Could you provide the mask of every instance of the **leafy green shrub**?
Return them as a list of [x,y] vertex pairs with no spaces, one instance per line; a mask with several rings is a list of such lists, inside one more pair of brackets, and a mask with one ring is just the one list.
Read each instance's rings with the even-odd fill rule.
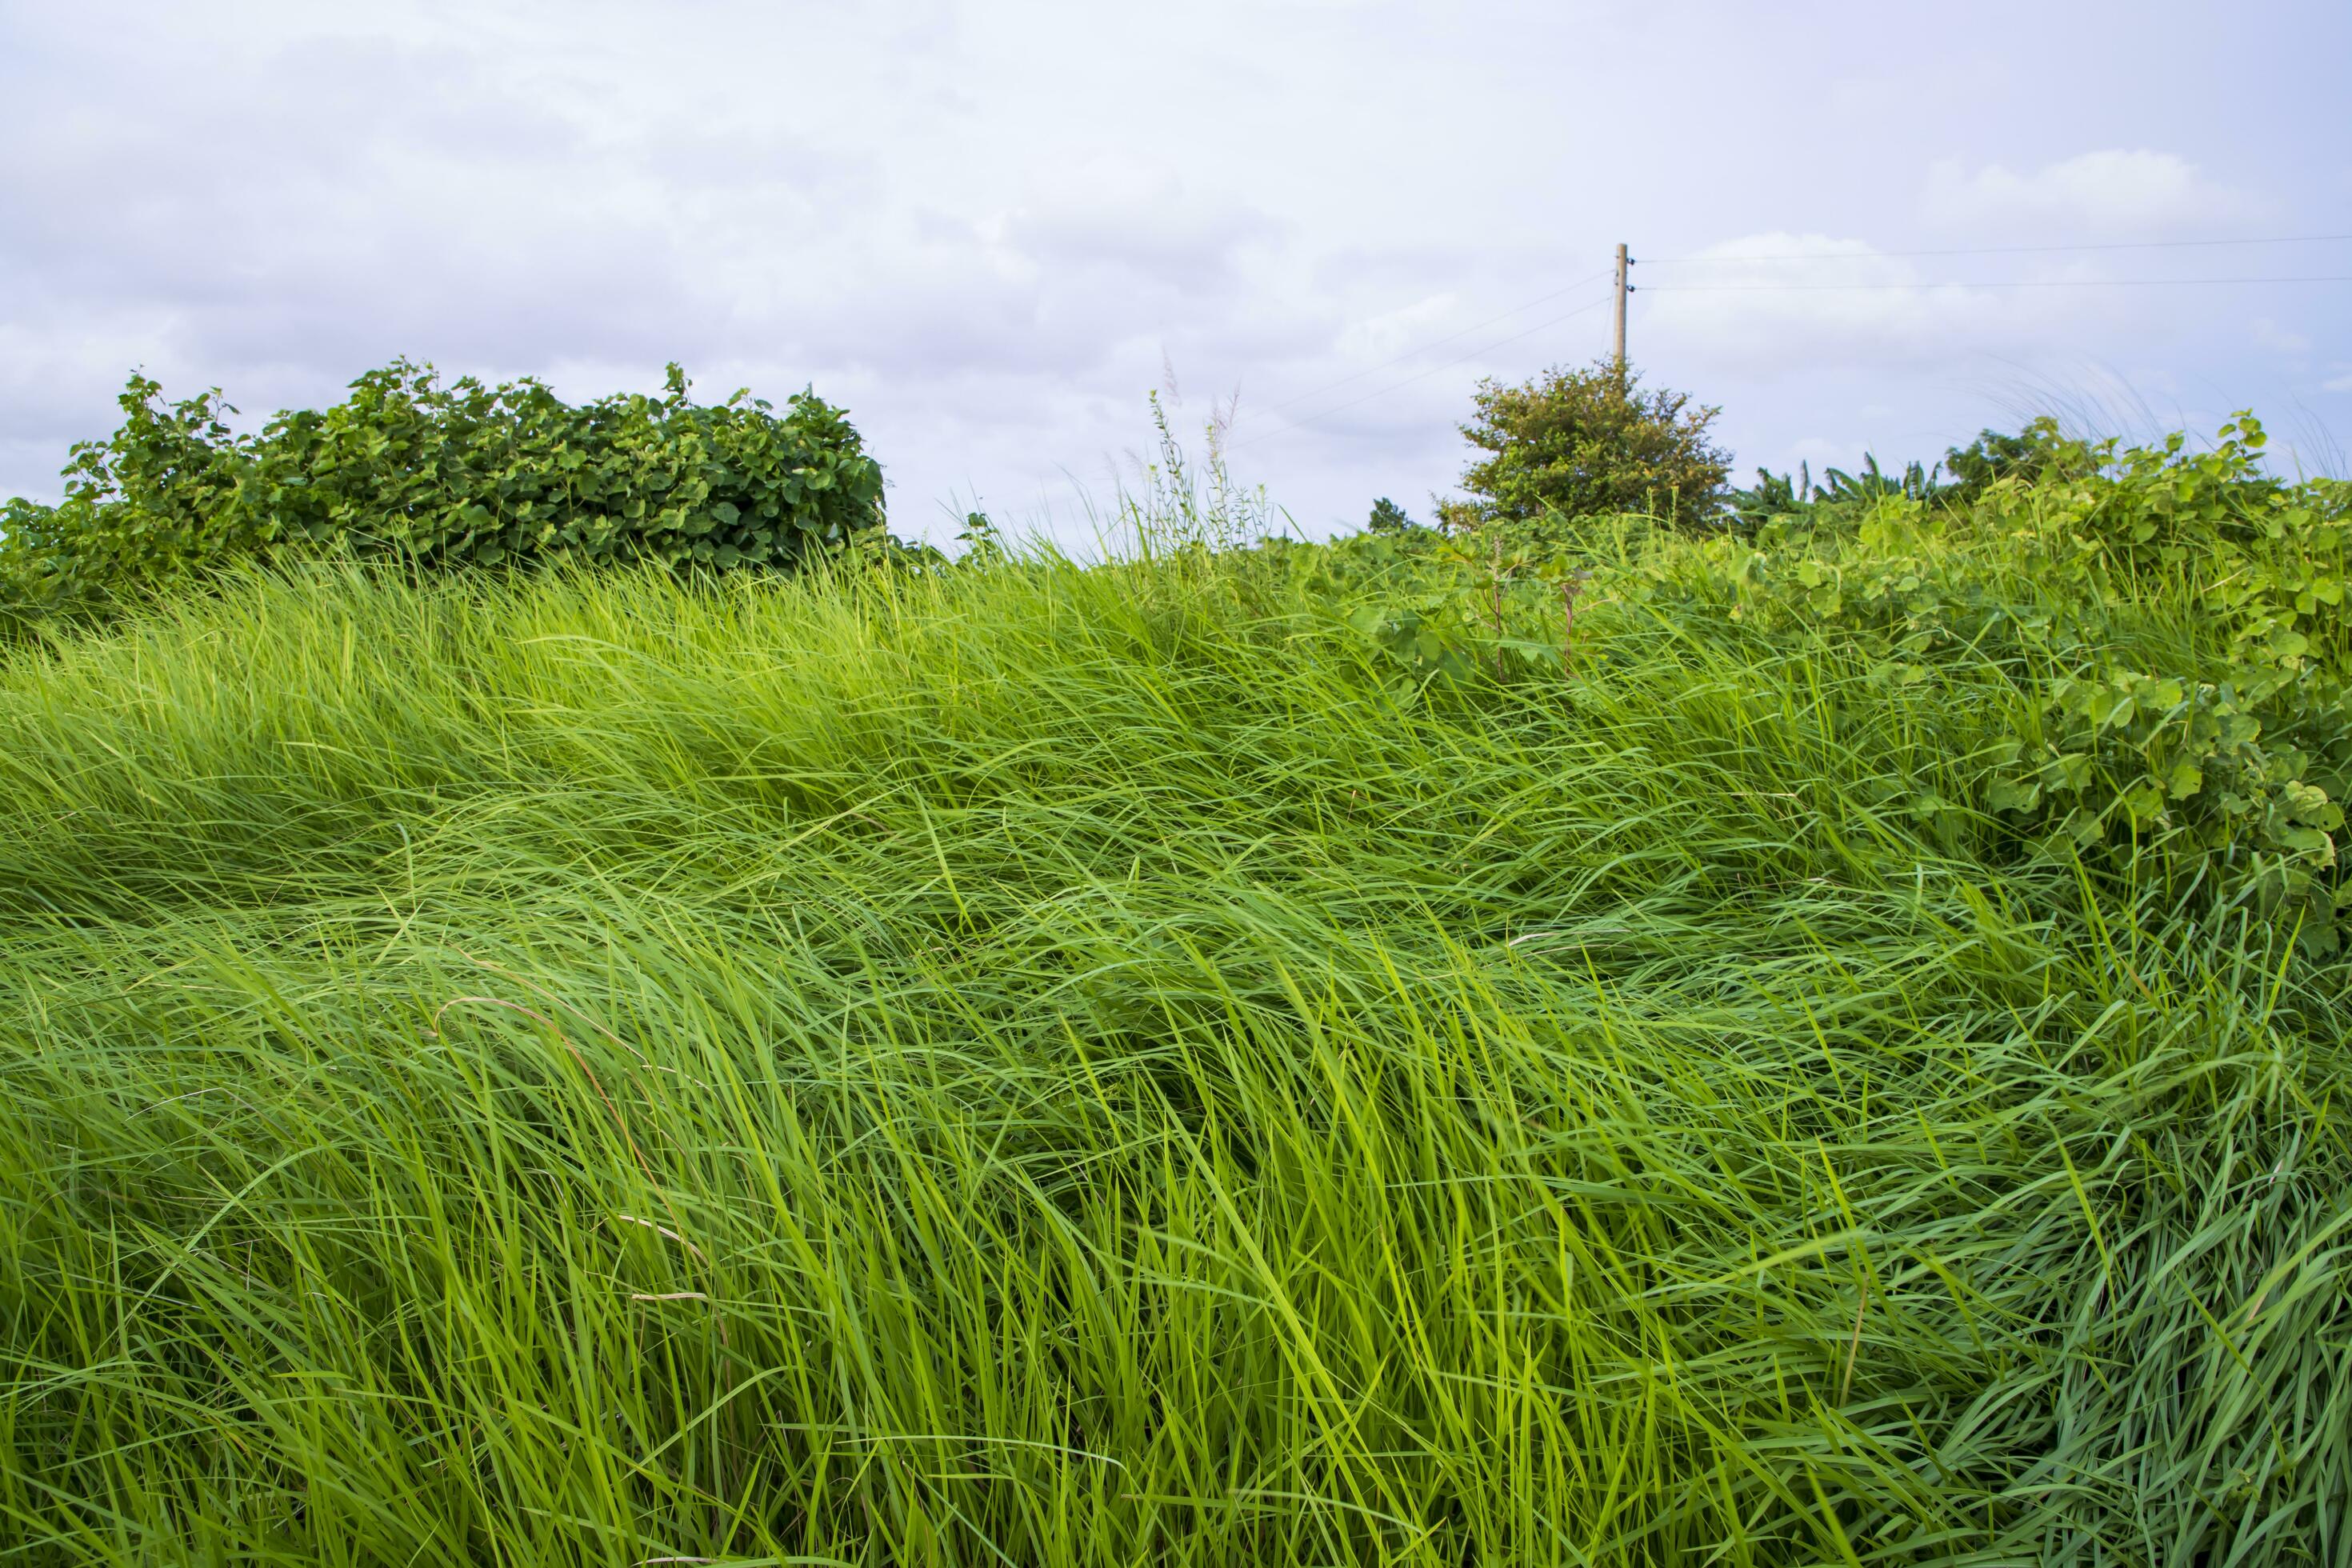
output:
[[1688,395],[1664,390],[1643,391],[1638,374],[1602,363],[1582,370],[1554,368],[1518,386],[1484,380],[1475,395],[1475,418],[1460,427],[1465,438],[1490,456],[1465,471],[1461,483],[1476,500],[1455,510],[1454,522],[1502,523],[1518,534],[1552,534],[1578,520],[1598,515],[1643,512],[1692,528],[1711,526],[1718,517],[1729,458],[1706,437],[1718,408],[1692,405]]
[[1971,502],[1987,491],[1995,480],[2006,478],[2033,479],[2044,469],[2063,447],[2055,421],[2044,416],[2018,433],[2002,433],[1985,428],[1969,447],[1948,449],[1939,468],[1947,478],[1940,489],[1944,499],[1953,504]]
[[[1867,466],[1748,531],[1678,540],[1642,518],[1587,519],[1566,549],[1489,523],[1412,552],[1372,532],[1334,545],[1333,584],[1349,594],[1346,617],[1406,690],[1447,682],[1550,679],[1607,663],[1612,631],[1631,625],[1720,628],[1734,662],[1822,651],[1861,661],[1884,686],[1936,690],[1984,718],[1982,742],[1935,781],[1891,774],[1858,782],[1858,797],[1954,845],[1965,834],[2114,868],[2153,858],[2187,888],[2282,922],[2319,951],[2334,951],[2352,902],[2336,845],[2352,774],[2352,484],[2325,479],[2286,485],[2262,468],[2262,426],[2242,415],[2204,452],[2177,436],[2150,447],[2069,439],[2045,420],[2016,437],[1981,437],[1958,482]],[[1576,626],[1589,574],[1601,619]]]
[[[2261,469],[2262,426],[2241,415],[2209,451],[2192,452],[2179,434],[2154,447],[2067,439],[2045,422],[2029,432],[2034,456],[1986,480],[1973,506],[1953,509],[1941,496],[1888,493],[1868,506],[1851,537],[1787,518],[1723,563],[1729,617],[1763,629],[1781,623],[1867,639],[1895,679],[1993,678],[2023,689],[2030,705],[2015,741],[1996,745],[1973,788],[1974,804],[2021,835],[2165,856],[2211,872],[2217,890],[2302,927],[2309,942],[2331,950],[2352,899],[2334,844],[2352,778],[2352,647],[2340,608],[2352,580],[2352,485],[2324,479],[2289,486]],[[2151,668],[2129,632],[2152,620],[2178,647],[2171,668]]]
[[120,400],[125,422],[110,438],[74,447],[64,502],[53,508],[14,500],[0,517],[0,605],[22,613],[88,607],[121,594],[166,586],[236,559],[346,548],[436,567],[518,565],[551,558],[647,561],[718,569],[791,567],[883,536],[882,474],[841,412],[804,391],[782,414],[742,391],[718,406],[691,404],[683,371],[671,364],[664,396],[620,395],[571,406],[533,378],[491,386],[467,376],[444,386],[431,367],[402,361],[361,376],[335,407],[282,413],[254,436],[234,434],[219,391],[165,405],[158,384],[134,374]]

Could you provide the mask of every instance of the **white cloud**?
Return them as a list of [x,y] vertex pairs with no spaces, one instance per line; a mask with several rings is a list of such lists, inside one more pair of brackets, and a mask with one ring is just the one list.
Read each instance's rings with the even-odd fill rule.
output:
[[2252,338],[2260,346],[2287,356],[2300,356],[2309,353],[2313,342],[2306,335],[2283,329],[2272,318],[2256,317],[2252,323]]
[[2129,241],[2208,233],[2247,219],[2256,206],[2249,196],[2209,180],[2194,163],[2172,153],[2142,149],[2091,151],[2022,174],[1996,163],[1970,171],[1961,160],[1942,160],[1932,166],[1922,205],[1927,218],[1947,229],[1972,235],[2046,237],[2053,242],[2087,239]]
[[[1637,268],[1642,334],[1713,364],[1762,376],[1833,364],[1916,364],[2028,348],[2046,331],[2053,302],[2032,292],[1941,281],[1915,258],[1886,254],[1868,243],[1850,237],[1775,231],[1745,236],[1707,247],[1673,263]],[[2086,309],[2099,314],[2113,306],[2090,300]]]
[[2322,384],[2322,390],[2329,392],[2345,393],[2352,393],[2352,371],[2348,371],[2344,374],[2331,378]]
[[1415,344],[1442,338],[1457,326],[1462,300],[1449,290],[1349,324],[1338,338],[1337,348],[1347,359],[1370,364],[1391,359]]

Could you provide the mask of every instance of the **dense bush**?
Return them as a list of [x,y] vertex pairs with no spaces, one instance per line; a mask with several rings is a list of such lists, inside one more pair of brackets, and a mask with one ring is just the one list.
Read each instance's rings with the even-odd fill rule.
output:
[[1475,500],[1454,509],[1454,522],[1499,523],[1520,534],[1553,531],[1561,521],[1614,513],[1644,512],[1687,526],[1710,526],[1717,519],[1728,471],[1728,458],[1706,434],[1719,409],[1692,405],[1686,394],[1642,388],[1638,374],[1603,363],[1577,371],[1556,367],[1520,385],[1483,381],[1475,394],[1475,416],[1460,430],[1472,444],[1490,455],[1466,470],[1460,483]]
[[573,406],[531,378],[493,386],[466,376],[444,386],[430,366],[400,362],[361,376],[339,405],[282,413],[254,436],[234,433],[219,390],[166,405],[157,383],[134,375],[121,399],[125,422],[110,438],[75,447],[61,505],[13,500],[0,515],[0,607],[23,614],[80,608],[185,580],[234,560],[339,549],[398,557],[427,567],[518,564],[551,558],[644,560],[714,568],[790,567],[883,535],[882,474],[841,412],[807,392],[793,397],[784,415],[742,391],[715,407],[689,402],[684,373],[670,365],[664,396],[617,395]]
[[[2327,479],[2285,484],[2262,468],[2263,429],[2243,415],[2203,451],[2176,435],[2156,447],[2086,442],[2039,423],[1957,486],[1846,481],[1749,529],[1675,542],[1643,519],[1585,520],[1571,549],[1481,547],[1484,538],[1408,553],[1373,534],[1340,545],[1334,576],[1376,586],[1351,618],[1389,656],[1401,689],[1485,672],[1557,679],[1563,663],[1602,661],[1629,614],[1726,639],[1741,661],[1818,648],[1867,660],[1882,682],[1934,691],[1987,716],[1981,747],[1929,778],[1893,773],[1861,782],[1874,816],[1898,816],[1943,838],[1973,837],[1979,853],[2051,851],[2096,868],[2165,866],[2185,896],[2281,921],[2322,952],[2335,950],[2352,902],[2335,845],[2352,785],[2352,638],[2342,604],[2352,581],[2352,485]],[[1581,567],[1594,571],[1589,616],[1572,637]]]

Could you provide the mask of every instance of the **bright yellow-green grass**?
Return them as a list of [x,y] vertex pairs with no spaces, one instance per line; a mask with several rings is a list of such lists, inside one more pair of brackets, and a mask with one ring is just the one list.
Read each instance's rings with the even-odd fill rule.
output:
[[[0,1564],[1439,1564],[2345,1563],[2352,1459],[2345,970],[2194,890],[1874,807],[1865,780],[1952,777],[2022,711],[2000,679],[1894,679],[1831,636],[1769,637],[1590,592],[1578,673],[1397,698],[1380,657],[1286,567],[1252,555],[1086,569],[1045,559],[895,581],[689,588],[647,575],[414,587],[343,570],[246,582],[0,665]],[[2155,606],[2138,636],[2189,647],[2199,632]]]

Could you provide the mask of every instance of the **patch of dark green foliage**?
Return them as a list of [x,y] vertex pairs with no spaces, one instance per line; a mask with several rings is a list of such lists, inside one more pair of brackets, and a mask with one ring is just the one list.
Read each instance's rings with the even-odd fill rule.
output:
[[556,560],[662,563],[684,570],[788,569],[886,541],[882,471],[843,412],[805,390],[781,411],[741,390],[716,406],[691,402],[684,371],[670,364],[663,395],[619,395],[572,405],[530,377],[492,386],[468,375],[444,384],[431,366],[402,361],[360,376],[336,406],[281,412],[256,434],[237,434],[219,389],[168,404],[158,383],[133,374],[120,400],[124,423],[110,437],[74,447],[60,505],[11,500],[0,512],[0,617],[19,624],[89,615],[242,562],[343,552],[394,559],[425,569],[520,566]]

